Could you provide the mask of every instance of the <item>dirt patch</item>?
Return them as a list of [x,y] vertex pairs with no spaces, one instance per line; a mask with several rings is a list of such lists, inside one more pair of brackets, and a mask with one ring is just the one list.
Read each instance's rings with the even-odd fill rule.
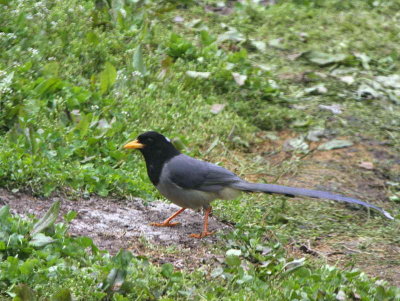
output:
[[[255,146],[252,151],[263,156],[270,165],[269,174],[253,174],[248,178],[253,181],[258,181],[262,179],[279,183],[284,185],[302,187],[329,191],[360,198],[367,201],[384,201],[388,199],[386,181],[397,181],[400,176],[400,155],[387,146],[374,140],[365,140],[346,148],[323,151],[316,150],[318,146],[325,141],[309,143],[310,150],[315,150],[306,155],[284,150],[283,146],[288,139],[296,137],[296,133],[288,131],[279,132],[278,139],[274,141],[268,140]],[[347,139],[347,137],[337,137],[337,139]],[[291,168],[284,168],[285,164]]]
[[[114,254],[122,248],[131,250],[135,253],[151,257],[152,261],[161,262],[173,262],[177,267],[181,266],[190,267],[197,263],[217,256],[211,253],[213,245],[219,242],[217,235],[207,237],[200,240],[188,237],[192,233],[200,233],[203,223],[203,213],[190,210],[186,210],[175,219],[182,224],[175,227],[154,227],[149,224],[153,222],[161,222],[181,208],[179,206],[158,201],[152,202],[147,204],[142,200],[138,198],[120,200],[95,197],[88,199],[71,200],[67,198],[59,198],[48,199],[36,198],[26,194],[19,193],[15,194],[0,188],[0,204],[9,204],[13,212],[23,216],[31,214],[41,217],[56,199],[62,200],[61,213],[64,214],[72,210],[79,214],[71,223],[69,233],[75,236],[87,236],[93,239],[98,247],[109,251]],[[229,231],[231,227],[211,217],[209,221],[209,230],[220,232]],[[195,252],[197,260],[192,260]]]

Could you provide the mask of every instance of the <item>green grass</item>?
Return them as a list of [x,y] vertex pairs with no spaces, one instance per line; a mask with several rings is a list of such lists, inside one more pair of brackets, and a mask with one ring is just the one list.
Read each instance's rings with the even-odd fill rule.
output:
[[[95,194],[103,196],[139,196],[150,200],[158,197],[148,179],[141,157],[122,151],[121,146],[145,130],[156,130],[178,140],[186,153],[216,161],[227,157],[240,175],[260,167],[248,153],[250,146],[260,141],[255,134],[261,130],[291,130],[303,135],[315,127],[322,127],[337,136],[346,135],[357,141],[365,137],[386,142],[393,151],[400,151],[399,86],[389,84],[389,77],[399,72],[398,35],[400,1],[281,1],[269,7],[252,3],[232,3],[232,14],[224,15],[204,9],[218,7],[218,1],[191,2],[157,1],[4,1],[0,2],[0,145],[0,186],[44,196],[61,193],[74,197]],[[114,294],[114,300],[188,299],[254,299],[285,300],[298,299],[333,300],[342,292],[351,298],[352,294],[359,294],[362,300],[394,300],[400,293],[390,286],[367,278],[362,272],[342,271],[312,261],[286,274],[285,265],[291,261],[283,247],[287,243],[334,233],[340,238],[355,236],[370,236],[373,244],[398,245],[399,222],[388,223],[375,215],[365,222],[365,214],[350,215],[348,208],[318,202],[298,201],[285,204],[282,198],[267,199],[260,196],[246,196],[243,201],[216,203],[216,216],[236,222],[236,230],[221,251],[241,249],[241,256],[226,257],[226,263],[212,275],[197,273],[171,272],[169,266],[160,268],[139,259],[132,258],[126,275],[130,288]],[[9,272],[1,284],[4,290],[10,291],[14,284],[26,283],[42,297],[49,296],[68,286],[76,298],[93,292],[93,300],[104,295],[98,286],[115,265],[108,255],[99,252],[91,256],[82,251],[76,255],[65,254],[55,259],[54,266],[70,262],[72,267],[52,279],[52,289],[45,293],[42,286],[50,280],[41,250],[30,250],[26,258],[16,256],[29,242],[25,235],[30,224],[15,217],[8,217],[13,225],[23,223],[8,234],[24,235],[9,263],[6,255],[1,260],[2,269],[20,266],[32,258],[37,266],[29,271],[43,270],[46,275],[32,280],[21,272]],[[330,60],[340,53],[344,58],[325,65],[313,63],[310,51],[319,51]],[[341,104],[344,113],[338,116],[318,108],[320,104],[334,104]],[[296,169],[296,161],[272,169],[271,174],[277,176],[288,168]],[[209,109],[216,103],[227,104],[219,114],[212,114]],[[63,248],[62,242],[47,249],[47,257]],[[247,77],[242,86],[236,83],[233,72]],[[188,76],[187,71],[210,72],[199,77]],[[263,247],[273,248],[271,254],[261,255],[258,250]],[[310,91],[316,85],[324,85],[326,92]],[[398,173],[387,176],[392,183],[398,183]],[[350,75],[353,82],[347,85],[341,78]],[[386,206],[398,215],[395,202]],[[97,276],[87,280],[86,268]],[[394,184],[389,192],[394,196],[398,193]],[[77,242],[73,239],[65,238],[67,246]],[[266,240],[273,232],[276,239]],[[377,76],[386,76],[382,83]],[[183,22],[173,20],[182,16]]]

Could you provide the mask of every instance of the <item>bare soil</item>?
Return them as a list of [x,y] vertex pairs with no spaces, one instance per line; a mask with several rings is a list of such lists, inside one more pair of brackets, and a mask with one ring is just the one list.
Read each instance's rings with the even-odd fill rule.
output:
[[[74,236],[86,236],[91,238],[99,248],[107,250],[114,254],[122,248],[130,250],[139,255],[151,257],[152,262],[172,262],[175,266],[189,268],[211,258],[218,258],[218,254],[213,254],[213,245],[218,243],[220,239],[218,235],[209,236],[200,240],[188,237],[192,234],[201,232],[203,224],[203,213],[190,210],[186,210],[173,220],[182,223],[174,227],[154,227],[149,224],[153,222],[161,222],[181,208],[177,206],[159,201],[151,202],[147,204],[142,200],[138,198],[120,200],[95,197],[88,199],[71,200],[65,197],[49,198],[38,198],[22,193],[13,193],[0,188],[0,205],[9,204],[13,212],[23,216],[31,214],[39,217],[43,215],[55,200],[62,199],[61,216],[71,210],[78,212],[77,217],[71,222],[69,233]],[[230,230],[230,226],[219,221],[212,215],[209,220],[209,229],[220,233]],[[196,256],[192,257],[195,252]]]

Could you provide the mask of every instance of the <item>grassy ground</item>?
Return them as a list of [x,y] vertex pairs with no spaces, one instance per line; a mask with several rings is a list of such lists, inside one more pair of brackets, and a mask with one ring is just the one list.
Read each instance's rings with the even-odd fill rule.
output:
[[[153,200],[159,197],[149,182],[141,157],[122,151],[121,145],[146,130],[157,130],[173,138],[185,153],[220,163],[250,180],[277,182],[300,186],[317,187],[362,197],[399,216],[400,88],[398,42],[400,1],[279,1],[275,5],[214,1],[192,2],[156,1],[2,1],[0,5],[0,185],[15,192],[26,191],[39,196],[66,195],[71,198],[92,195],[124,197],[131,195]],[[124,253],[112,259],[108,255],[60,252],[77,244],[83,250],[92,244],[84,239],[68,239],[62,230],[47,234],[58,242],[34,250],[26,235],[32,225],[7,214],[7,231],[0,232],[6,244],[0,244],[2,277],[0,281],[2,297],[13,295],[15,284],[26,283],[41,297],[52,295],[61,288],[69,288],[77,299],[89,294],[93,300],[107,297],[114,300],[188,299],[348,300],[396,300],[400,293],[386,282],[369,278],[351,268],[359,267],[370,275],[383,277],[393,284],[399,284],[399,222],[388,222],[376,214],[352,211],[342,205],[302,200],[288,201],[284,198],[253,195],[232,202],[216,203],[215,214],[219,219],[235,224],[235,230],[217,246],[225,260],[210,273],[174,271],[170,265],[156,266],[139,257],[132,258]],[[337,150],[319,151],[317,145],[335,138],[350,140],[354,146]],[[214,104],[226,105],[220,112],[210,112]],[[112,288],[103,283],[107,275],[114,280]],[[50,291],[43,288],[49,279],[53,281]],[[327,263],[340,265],[344,270],[328,267]],[[54,261],[44,262],[55,253]],[[40,277],[30,278],[38,270]],[[88,272],[96,276],[87,280]]]

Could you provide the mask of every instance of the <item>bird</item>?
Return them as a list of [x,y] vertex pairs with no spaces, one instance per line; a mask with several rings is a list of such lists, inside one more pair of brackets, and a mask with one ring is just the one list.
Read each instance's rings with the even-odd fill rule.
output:
[[394,219],[388,212],[379,207],[357,199],[323,191],[292,187],[273,184],[257,183],[251,183],[241,178],[234,173],[220,166],[182,154],[166,136],[154,131],[148,131],[139,135],[137,139],[124,145],[123,149],[138,149],[144,157],[149,178],[152,183],[162,195],[173,203],[182,208],[161,223],[152,223],[151,226],[166,227],[173,227],[180,223],[170,222],[186,209],[204,209],[204,220],[202,232],[189,235],[194,238],[201,238],[214,234],[208,230],[208,219],[212,209],[211,202],[217,199],[228,200],[236,199],[241,192],[259,192],[269,194],[280,194],[291,197],[299,196],[322,199],[326,199],[356,204],[377,210],[389,219]]

